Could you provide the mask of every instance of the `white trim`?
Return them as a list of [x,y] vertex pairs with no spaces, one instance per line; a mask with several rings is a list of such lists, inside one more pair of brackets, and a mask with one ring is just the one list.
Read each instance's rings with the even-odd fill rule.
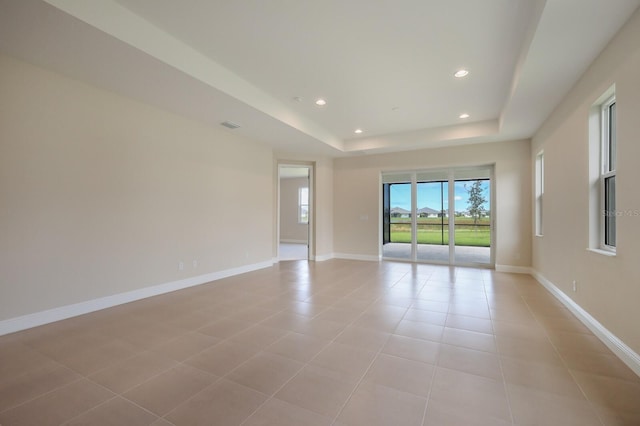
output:
[[506,265],[502,265],[496,264],[494,269],[498,272],[514,273],[521,274],[532,274],[532,269],[529,267],[518,266]]
[[0,336],[11,333],[73,317],[143,299],[207,283],[225,278],[273,266],[273,260],[258,263],[247,265],[166,283],[90,300],[8,319],[0,321]]
[[617,252],[613,251],[596,248],[587,248],[587,251],[592,252],[597,254],[606,256],[611,257],[615,257]]
[[335,258],[335,255],[332,253],[327,253],[329,254],[320,255],[316,255],[315,257],[315,261],[320,262],[326,261]]
[[378,262],[381,260],[380,256],[368,255],[351,254],[345,253],[335,253],[334,252],[333,257],[337,259],[354,260],[369,261]]
[[586,311],[550,281],[534,269],[531,275],[561,302],[588,328],[616,355],[631,369],[640,377],[640,355],[634,351],[621,340],[607,329]]
[[287,239],[280,239],[279,243],[301,244],[309,245],[307,240],[305,240]]

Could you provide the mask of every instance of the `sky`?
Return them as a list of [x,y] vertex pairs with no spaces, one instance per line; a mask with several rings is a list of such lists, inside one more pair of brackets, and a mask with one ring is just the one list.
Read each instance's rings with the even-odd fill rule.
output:
[[[417,209],[428,207],[436,210],[449,209],[448,198],[448,182],[442,183],[444,203],[441,208],[441,186],[440,182],[434,182],[430,183],[418,183],[417,188]],[[395,184],[391,185],[390,195],[391,207],[400,207],[410,211],[411,209],[411,184]],[[454,183],[455,193],[455,211],[464,211],[468,210],[468,193],[465,184],[469,187],[473,182],[471,181],[457,181]],[[487,201],[483,205],[486,211],[490,211],[490,197],[489,180],[482,181],[483,195]]]

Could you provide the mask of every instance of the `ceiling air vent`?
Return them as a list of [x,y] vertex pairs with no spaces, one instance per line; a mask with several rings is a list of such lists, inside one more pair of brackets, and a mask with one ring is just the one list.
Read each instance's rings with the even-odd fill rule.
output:
[[226,127],[230,129],[236,129],[240,127],[240,125],[230,121],[224,121],[226,122],[222,122],[221,125]]

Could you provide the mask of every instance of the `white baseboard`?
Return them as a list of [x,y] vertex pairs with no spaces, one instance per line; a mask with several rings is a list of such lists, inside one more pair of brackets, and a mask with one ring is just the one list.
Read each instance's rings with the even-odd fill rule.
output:
[[640,377],[640,356],[606,328],[568,296],[550,281],[537,271],[533,270],[532,273],[533,277],[539,282],[561,302],[588,328],[613,352],[630,368]]
[[378,262],[382,259],[379,256],[367,255],[352,254],[342,253],[334,253],[333,256],[334,258],[348,260],[352,260],[369,261]]
[[247,265],[162,284],[143,288],[131,291],[77,303],[0,321],[0,336],[81,315],[146,298],[207,283],[212,281],[273,266],[272,260],[253,264]]
[[314,260],[318,262],[321,262],[329,260],[334,258],[336,256],[332,253],[328,253],[330,254],[316,255]]
[[498,272],[516,273],[521,274],[532,274],[532,269],[529,267],[516,266],[508,265],[502,265],[496,264],[494,269]]

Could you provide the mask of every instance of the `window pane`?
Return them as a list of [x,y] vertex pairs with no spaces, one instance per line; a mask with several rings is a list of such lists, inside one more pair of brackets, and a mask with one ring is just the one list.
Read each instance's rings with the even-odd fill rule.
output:
[[609,108],[609,130],[608,135],[609,139],[608,144],[608,171],[616,170],[616,107],[616,103],[612,103]]
[[605,234],[605,245],[616,247],[616,211],[615,176],[604,178],[605,194],[605,207],[604,205],[605,224],[604,228]]

